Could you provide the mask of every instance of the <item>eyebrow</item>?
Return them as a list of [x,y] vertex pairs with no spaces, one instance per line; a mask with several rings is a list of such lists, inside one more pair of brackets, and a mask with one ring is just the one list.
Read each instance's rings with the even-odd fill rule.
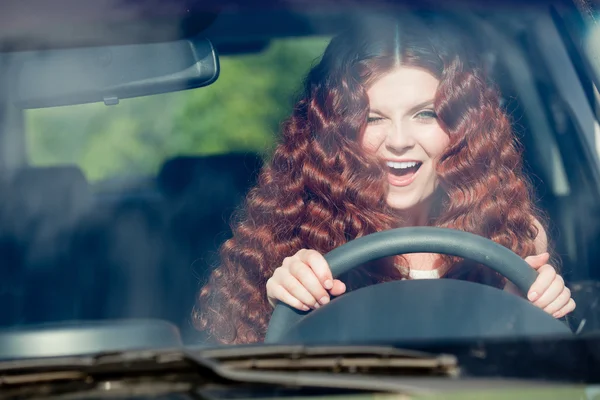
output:
[[[430,99],[422,102],[414,106],[408,110],[407,114],[413,114],[418,111],[425,107],[433,105],[435,100],[434,99]],[[378,110],[373,108],[369,109],[369,113],[377,114],[383,116],[385,116],[385,114]]]

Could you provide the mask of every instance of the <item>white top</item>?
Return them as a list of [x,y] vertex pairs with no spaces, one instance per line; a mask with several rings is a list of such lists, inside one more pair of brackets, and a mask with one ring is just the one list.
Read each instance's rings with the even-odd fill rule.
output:
[[405,267],[401,266],[399,266],[400,269],[405,272],[408,270],[408,274],[411,280],[412,279],[436,279],[440,278],[440,271],[437,269],[429,270],[425,270],[409,269]]
[[411,279],[436,279],[440,277],[439,271],[437,269],[429,270],[420,270],[410,269],[409,271],[409,275]]

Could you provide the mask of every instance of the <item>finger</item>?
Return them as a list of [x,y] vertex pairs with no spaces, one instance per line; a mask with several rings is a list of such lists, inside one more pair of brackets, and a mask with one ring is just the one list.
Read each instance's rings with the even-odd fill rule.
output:
[[559,296],[547,306],[543,309],[549,314],[553,314],[560,310],[565,306],[566,306],[569,301],[571,297],[571,293],[569,289],[563,285],[563,289]]
[[322,285],[313,270],[307,265],[300,261],[298,261],[290,265],[289,270],[292,276],[296,278],[307,291],[310,292],[311,296],[315,299],[322,305],[329,303],[329,294]]
[[548,264],[546,264],[538,270],[539,274],[535,281],[532,285],[528,293],[528,299],[532,302],[537,301],[541,296],[550,286],[553,281],[557,275],[555,269]]
[[339,280],[334,280],[333,283],[333,287],[330,291],[331,296],[338,296],[346,292],[346,285],[342,282]]
[[286,304],[299,310],[305,311],[309,311],[311,309],[291,294],[281,285],[277,285],[277,286],[273,288],[273,296],[278,300]]
[[545,252],[540,254],[532,256],[529,256],[524,259],[531,267],[535,269],[539,269],[541,267],[549,261],[550,256],[548,252]]
[[575,310],[576,306],[576,305],[575,301],[571,298],[565,306],[561,309],[552,315],[556,318],[561,318],[568,314],[569,313]]
[[564,290],[564,283],[561,277],[557,276],[554,280],[549,287],[534,304],[540,308],[544,309],[557,299]]
[[286,279],[281,282],[281,286],[282,286],[294,297],[310,308],[319,308],[319,303],[312,295],[303,285],[298,279],[290,274]]
[[328,290],[333,289],[333,279],[331,271],[329,266],[327,262],[323,256],[318,252],[314,250],[302,250],[298,253],[298,257],[311,268],[317,277],[322,287]]

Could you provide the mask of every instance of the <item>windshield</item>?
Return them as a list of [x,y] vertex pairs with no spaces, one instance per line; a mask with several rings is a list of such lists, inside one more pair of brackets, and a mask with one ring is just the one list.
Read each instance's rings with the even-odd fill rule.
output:
[[[186,345],[204,346],[273,343],[364,343],[465,340],[593,333],[599,329],[596,306],[599,294],[596,241],[600,230],[600,170],[596,80],[587,48],[578,47],[590,24],[575,7],[506,5],[431,11],[393,2],[359,5],[292,3],[271,7],[226,7],[208,18],[190,18],[203,10],[193,9],[170,20],[189,17],[172,36],[147,27],[164,27],[165,9],[139,16],[139,31],[118,30],[120,39],[93,31],[106,15],[92,12],[71,26],[59,18],[69,12],[61,10],[28,38],[17,35],[33,23],[15,10],[12,37],[4,28],[0,70],[1,213],[0,256],[2,263],[0,328],[14,330],[45,324],[163,320],[176,327]],[[165,73],[153,81],[144,74],[181,63],[192,76],[185,57],[201,57],[174,44],[177,40],[214,50],[217,80],[154,90],[185,75]],[[114,81],[131,93],[125,98],[103,94],[103,101],[76,101],[64,94]],[[97,64],[78,63],[85,50],[102,54]],[[102,6],[119,14],[120,4]],[[158,43],[155,53],[139,50]],[[99,75],[83,75],[88,67]]]

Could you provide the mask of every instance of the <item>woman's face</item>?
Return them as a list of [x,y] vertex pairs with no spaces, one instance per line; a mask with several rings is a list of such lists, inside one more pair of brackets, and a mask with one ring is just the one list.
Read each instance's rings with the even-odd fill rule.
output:
[[439,82],[437,78],[421,69],[409,67],[400,67],[382,77],[373,84],[367,92],[370,104],[369,118],[362,144],[364,149],[375,154],[386,161],[388,169],[387,178],[389,186],[388,203],[392,208],[400,210],[411,210],[424,204],[433,194],[437,186],[437,177],[435,171],[436,161],[449,144],[449,137],[439,126],[433,107],[433,102]]

